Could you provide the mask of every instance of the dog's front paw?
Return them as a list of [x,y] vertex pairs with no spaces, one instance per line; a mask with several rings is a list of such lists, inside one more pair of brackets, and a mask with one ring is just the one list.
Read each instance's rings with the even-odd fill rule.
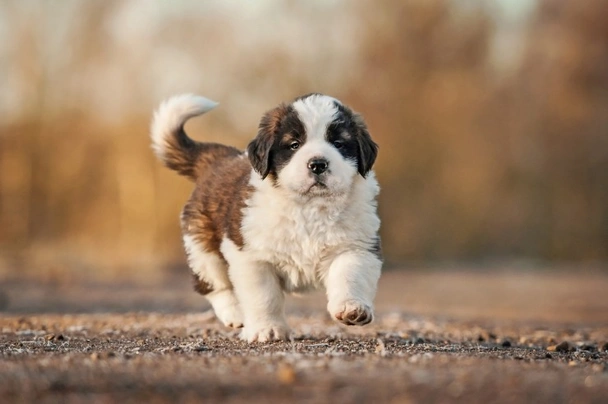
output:
[[240,305],[233,291],[231,290],[221,290],[219,291],[210,293],[206,296],[212,306],[217,317],[225,326],[233,328],[243,328],[243,315],[241,311]]
[[373,310],[371,306],[355,300],[349,300],[335,305],[329,304],[329,311],[333,318],[346,325],[356,325],[361,326],[370,323],[373,319]]
[[288,340],[290,331],[287,325],[278,323],[280,324],[267,324],[259,327],[253,326],[245,326],[242,331],[240,337],[244,340],[250,343],[255,342],[264,342],[284,340]]
[[239,305],[233,305],[224,307],[216,311],[216,314],[219,319],[225,326],[233,328],[243,328],[243,317]]

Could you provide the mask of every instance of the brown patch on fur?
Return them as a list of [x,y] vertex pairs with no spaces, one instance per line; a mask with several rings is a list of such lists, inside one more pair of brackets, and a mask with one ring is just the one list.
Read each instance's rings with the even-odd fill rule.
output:
[[164,140],[164,147],[161,159],[166,166],[184,176],[196,181],[197,177],[205,170],[209,169],[213,163],[220,159],[238,155],[241,153],[237,148],[214,143],[204,143],[193,140],[189,138],[182,127]]
[[265,113],[260,122],[257,136],[248,146],[248,155],[253,168],[261,175],[264,180],[271,170],[271,155],[270,151],[275,143],[276,136],[278,135],[281,128],[281,124],[284,118],[293,108],[281,102],[279,106]]
[[203,295],[210,293],[214,290],[213,285],[201,279],[200,279],[198,275],[193,273],[193,282],[194,290],[199,293]]
[[290,149],[290,143],[296,140],[304,144],[306,137],[306,132],[304,126],[292,105],[281,104],[274,109],[267,112],[261,120],[256,138],[252,140],[248,146],[248,154],[252,167],[261,175],[262,179],[269,177],[274,185],[276,185],[277,173],[289,160],[294,153],[294,149]]
[[221,256],[220,247],[224,234],[239,247],[243,247],[243,240],[240,228],[242,220],[242,210],[245,206],[245,202],[252,190],[249,184],[251,165],[242,154],[236,157],[229,157],[215,161],[213,165],[202,172],[197,180],[195,189],[182,212],[182,229],[184,233],[190,235],[209,252],[216,252]]
[[258,134],[262,133],[265,134],[269,134],[273,135],[277,133],[280,128],[281,123],[283,119],[291,110],[291,106],[283,103],[282,103],[273,109],[265,113],[260,122],[259,126],[259,130]]

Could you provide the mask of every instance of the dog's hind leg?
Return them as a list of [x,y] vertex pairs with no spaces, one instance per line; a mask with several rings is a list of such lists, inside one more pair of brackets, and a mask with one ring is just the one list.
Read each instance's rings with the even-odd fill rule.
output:
[[214,310],[216,315],[224,325],[235,328],[239,328],[243,327],[243,318],[239,304],[234,293],[232,284],[228,276],[228,269],[226,261],[222,258],[219,252],[213,252],[207,251],[201,243],[196,240],[194,236],[185,233],[184,238],[184,244],[188,257],[188,262],[194,277],[194,286],[195,290],[206,297],[211,304]]

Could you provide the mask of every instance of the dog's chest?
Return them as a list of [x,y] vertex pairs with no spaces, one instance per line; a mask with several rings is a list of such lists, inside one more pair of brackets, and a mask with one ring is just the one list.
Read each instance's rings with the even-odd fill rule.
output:
[[284,280],[288,289],[294,290],[317,286],[321,281],[333,258],[348,241],[351,235],[345,222],[345,214],[337,209],[325,206],[311,205],[279,211],[266,206],[253,206],[247,209],[246,217],[244,221],[243,231],[248,251],[253,254],[256,258],[273,264]]

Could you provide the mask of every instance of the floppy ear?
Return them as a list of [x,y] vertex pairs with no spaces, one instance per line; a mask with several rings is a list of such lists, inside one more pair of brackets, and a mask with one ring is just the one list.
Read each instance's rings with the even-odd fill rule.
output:
[[361,116],[355,113],[353,117],[357,129],[355,137],[358,144],[358,157],[357,161],[359,174],[364,178],[371,169],[376,159],[378,151],[378,145],[372,140],[366,125]]
[[276,108],[265,113],[260,122],[256,138],[251,141],[247,148],[249,159],[254,170],[260,174],[263,180],[267,177],[270,172],[272,167],[271,162],[272,157],[271,152],[272,147],[275,141],[276,136],[279,129],[281,120],[286,112],[286,106],[282,104]]
[[272,146],[274,142],[274,138],[266,132],[260,130],[257,136],[249,144],[247,148],[249,159],[254,170],[261,175],[262,179],[266,178],[270,171],[270,154]]

